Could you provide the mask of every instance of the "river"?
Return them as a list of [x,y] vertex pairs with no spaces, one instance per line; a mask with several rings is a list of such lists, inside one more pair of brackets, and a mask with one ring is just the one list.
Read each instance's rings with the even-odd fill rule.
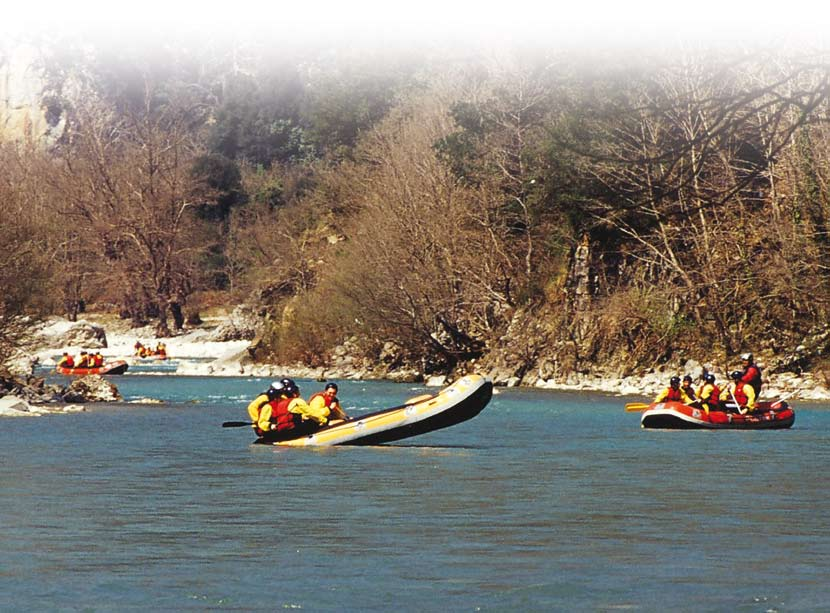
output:
[[[827,405],[798,403],[795,426],[791,430],[746,432],[648,431],[639,429],[639,415],[623,412],[624,402],[641,399],[522,389],[502,389],[476,419],[445,430],[385,446],[308,450],[254,446],[248,428],[222,429],[222,421],[246,419],[246,402],[268,385],[263,379],[129,375],[113,379],[127,400],[157,397],[163,404],[89,405],[88,412],[0,420],[0,610],[374,610],[675,610],[784,611],[825,609],[830,600],[830,419]],[[394,405],[426,391],[417,385],[343,381],[339,389],[345,407],[352,415]],[[305,396],[319,388],[316,382],[298,381]]]

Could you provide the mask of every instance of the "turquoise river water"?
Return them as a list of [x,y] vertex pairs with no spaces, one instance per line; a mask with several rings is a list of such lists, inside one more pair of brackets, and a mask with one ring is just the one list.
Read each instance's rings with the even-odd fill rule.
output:
[[[185,377],[141,374],[112,378],[127,400],[149,397],[164,400],[164,404],[89,405],[87,413],[0,420],[0,611],[232,610],[239,611],[309,610],[314,611],[386,610],[517,611],[577,610],[786,611],[827,610],[830,606],[830,411],[828,405],[800,403],[792,430],[751,432],[646,431],[639,428],[639,414],[623,412],[624,403],[638,398],[503,388],[477,418],[452,428],[381,447],[346,447],[312,450],[254,446],[248,428],[221,429],[222,421],[246,419],[245,405],[268,384],[262,379]],[[341,382],[340,397],[353,415],[395,405],[426,390],[420,386],[375,382]],[[298,381],[306,397],[320,386],[316,382]]]

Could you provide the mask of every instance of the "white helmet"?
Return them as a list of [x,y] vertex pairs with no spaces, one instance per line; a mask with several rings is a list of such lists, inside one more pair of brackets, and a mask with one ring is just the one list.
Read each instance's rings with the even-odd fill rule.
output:
[[743,361],[747,361],[751,363],[753,360],[753,356],[752,354],[747,352],[748,353],[745,353],[741,354],[740,359]]

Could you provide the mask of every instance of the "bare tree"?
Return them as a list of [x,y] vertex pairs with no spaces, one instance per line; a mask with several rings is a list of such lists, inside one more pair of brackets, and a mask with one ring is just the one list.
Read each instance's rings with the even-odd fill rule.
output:
[[[611,247],[625,246],[625,257],[630,265],[623,286],[660,287],[665,296],[664,315],[681,323],[686,318],[700,333],[723,342],[726,352],[737,351],[777,301],[789,302],[792,297],[771,293],[760,273],[766,265],[760,261],[776,251],[772,245],[781,238],[782,219],[779,199],[768,208],[768,198],[774,197],[772,164],[792,147],[794,136],[815,120],[828,101],[830,71],[822,64],[794,63],[778,66],[776,71],[744,58],[714,66],[691,57],[647,75],[601,102],[591,120],[594,147],[583,157],[582,171],[598,185],[586,208],[596,217],[595,228],[612,228],[618,239]],[[764,76],[759,82],[743,78],[746,73]],[[574,148],[585,148],[574,140]]]
[[102,272],[110,285],[114,280],[121,300],[133,316],[153,315],[157,321],[157,333],[162,337],[170,334],[168,319],[172,311],[176,327],[182,326],[181,307],[193,289],[195,257],[206,248],[206,234],[193,213],[194,201],[192,197],[200,179],[191,175],[192,162],[199,151],[194,132],[201,110],[145,81],[142,104],[116,115],[109,106],[89,92],[84,102],[74,105],[69,139],[60,152],[60,165],[53,181],[64,197],[62,212],[68,224],[67,241],[84,245],[85,261],[77,265]]

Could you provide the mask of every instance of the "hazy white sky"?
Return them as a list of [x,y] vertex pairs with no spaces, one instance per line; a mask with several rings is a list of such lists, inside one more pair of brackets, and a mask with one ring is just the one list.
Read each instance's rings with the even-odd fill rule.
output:
[[228,0],[144,0],[132,3],[98,0],[23,0],[5,8],[0,33],[29,32],[38,30],[119,32],[138,38],[151,31],[232,33],[238,36],[252,30],[285,38],[353,37],[358,40],[384,40],[411,41],[440,38],[487,40],[493,38],[575,42],[659,40],[686,37],[727,41],[775,38],[821,37],[830,26],[830,4],[823,0],[688,0],[681,2],[650,0],[570,0],[566,2],[521,0],[308,0],[278,1]]

